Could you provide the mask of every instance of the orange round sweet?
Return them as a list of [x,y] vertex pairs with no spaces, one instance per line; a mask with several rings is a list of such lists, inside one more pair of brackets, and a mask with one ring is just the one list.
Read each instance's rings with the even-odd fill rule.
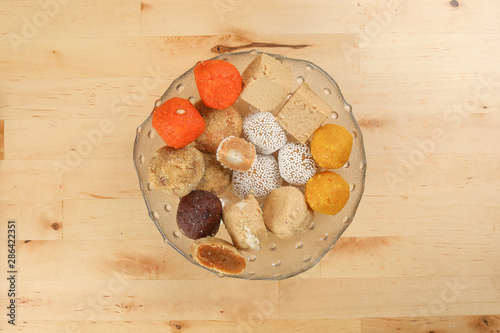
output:
[[328,169],[334,169],[341,168],[348,160],[351,153],[353,142],[353,135],[342,126],[331,124],[327,124],[315,130],[311,143],[311,152],[313,159],[317,162],[319,166]]
[[313,176],[307,183],[305,187],[305,194],[306,200],[310,207],[316,212],[328,215],[334,215],[341,211],[349,199],[350,193],[350,189],[348,184],[341,176],[334,172],[330,171],[323,171]]
[[232,64],[223,60],[208,60],[198,63],[194,69],[195,82],[202,100],[205,105],[213,109],[225,109],[231,106],[238,98],[242,90],[243,84],[242,78],[237,68]]
[[192,142],[204,132],[205,128],[205,121],[198,111],[189,100],[175,97],[168,100],[155,109],[152,120],[152,125],[167,146],[178,149],[186,146]]

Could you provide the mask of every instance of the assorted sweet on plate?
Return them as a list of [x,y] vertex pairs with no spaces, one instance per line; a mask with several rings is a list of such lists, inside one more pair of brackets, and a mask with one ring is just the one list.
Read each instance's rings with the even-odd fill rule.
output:
[[[280,60],[266,54],[258,54],[241,75],[235,65],[223,60],[200,61],[194,68],[195,81],[201,100],[194,105],[190,101],[176,97],[169,99],[154,110],[152,125],[166,144],[155,153],[149,165],[149,180],[152,187],[180,198],[177,214],[177,223],[180,231],[193,241],[190,254],[200,265],[224,274],[239,274],[247,267],[241,251],[258,251],[269,239],[269,233],[283,239],[298,237],[311,225],[315,213],[331,215],[339,213],[349,200],[350,187],[338,173],[330,170],[342,167],[349,159],[353,143],[352,134],[340,125],[324,123],[335,111],[304,82],[293,92],[291,70]],[[233,243],[216,237],[222,221]],[[224,195],[228,191],[240,198],[229,202]],[[238,99],[247,103],[246,109],[242,110]]]
[[214,194],[208,191],[200,190],[195,190],[180,199],[177,212],[177,223],[180,230],[188,237],[195,240],[201,238],[216,235],[219,229],[222,216],[222,204],[219,198]]
[[201,101],[200,101],[195,104],[195,108],[199,111],[206,125],[204,132],[195,140],[195,144],[196,148],[204,152],[212,153],[216,153],[221,141],[230,136],[241,137],[243,126],[242,116],[241,118],[240,114],[237,109],[231,106],[227,108],[220,110],[209,108]]
[[252,167],[256,159],[256,148],[250,143],[242,138],[238,137],[230,136],[221,141],[216,153],[217,159],[222,165],[234,171],[248,172]]
[[230,243],[222,239],[213,237],[204,237],[206,238],[201,238],[194,241],[191,247],[191,254],[196,261],[202,266],[213,270],[219,273],[232,274],[239,274],[246,268],[246,261],[242,254]]
[[152,121],[153,126],[166,145],[173,148],[182,148],[188,145],[201,135],[205,130],[205,122],[203,118],[193,105],[188,100],[176,97],[170,99],[155,109]]
[[271,192],[264,205],[263,210],[263,218],[268,230],[280,238],[289,238],[305,231],[310,225],[313,219],[314,214],[312,209],[307,204],[305,196],[298,188],[291,186],[286,186],[275,189]]
[[198,63],[194,70],[195,81],[202,101],[207,107],[215,109],[224,109],[229,107],[234,104],[238,98],[242,90],[242,78],[237,68],[232,64],[223,60],[207,60]]
[[251,193],[245,199],[226,205],[223,210],[223,222],[234,244],[239,250],[248,251],[259,250],[262,244],[268,239],[268,235],[261,208],[259,203]]
[[203,154],[195,148],[190,146],[177,149],[165,146],[154,153],[149,165],[149,181],[152,187],[160,190],[168,194],[183,196],[194,190],[205,174],[205,164]]

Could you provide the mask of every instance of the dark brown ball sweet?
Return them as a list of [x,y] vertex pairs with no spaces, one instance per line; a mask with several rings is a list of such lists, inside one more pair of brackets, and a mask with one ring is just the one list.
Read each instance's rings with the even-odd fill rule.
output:
[[202,190],[195,190],[180,199],[177,214],[177,223],[180,230],[188,237],[192,239],[197,239],[209,236],[215,236],[219,229],[222,216],[222,204],[219,198],[211,192]]

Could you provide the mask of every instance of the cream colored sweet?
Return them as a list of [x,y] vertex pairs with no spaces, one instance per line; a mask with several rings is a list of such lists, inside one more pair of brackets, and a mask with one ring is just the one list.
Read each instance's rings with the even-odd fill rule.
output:
[[313,219],[314,213],[308,206],[304,195],[300,190],[295,187],[290,186],[286,186],[274,190],[270,193],[263,207],[263,216],[267,229],[278,237],[285,239],[304,232],[310,225]]
[[247,102],[259,110],[273,112],[283,101],[291,91],[292,81],[292,75],[290,69],[284,64],[272,57],[266,54],[260,54],[253,60],[242,74],[243,82],[243,89],[240,97]]
[[256,147],[241,137],[228,137],[221,142],[217,150],[216,156],[218,161],[223,165],[229,169],[244,172],[250,170],[253,165],[256,158]]
[[253,195],[249,195],[246,199],[227,205],[223,208],[223,216],[222,218],[228,232],[236,248],[243,251],[250,251],[259,250],[263,242],[267,241],[268,237],[268,232],[264,223],[262,211],[258,202]]
[[333,112],[330,106],[315,93],[306,83],[302,83],[299,87],[288,100],[277,114],[276,118],[282,127],[296,139],[303,144],[307,143],[309,139],[317,128],[319,128],[322,124]]

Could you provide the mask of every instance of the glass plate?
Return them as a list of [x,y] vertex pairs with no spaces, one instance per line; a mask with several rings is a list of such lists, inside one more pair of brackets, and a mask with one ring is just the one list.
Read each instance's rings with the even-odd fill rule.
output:
[[[342,176],[350,185],[351,191],[349,200],[341,212],[332,216],[315,213],[314,221],[305,233],[286,240],[278,238],[269,232],[269,242],[262,244],[260,251],[242,252],[247,261],[246,269],[240,275],[217,275],[246,279],[277,280],[288,278],[310,269],[330,250],[352,221],[363,193],[367,166],[362,134],[352,112],[352,107],[345,101],[337,84],[327,73],[313,63],[304,60],[292,59],[280,55],[268,54],[281,61],[291,69],[294,78],[291,93],[303,82],[307,82],[310,88],[332,107],[334,113],[325,122],[343,126],[352,133],[354,138],[352,152],[348,162],[342,168],[333,170]],[[151,157],[155,151],[165,145],[163,141],[152,127],[152,118],[152,113],[137,129],[134,147],[133,157],[140,185],[149,214],[165,241],[192,263],[198,265],[190,255],[190,247],[193,241],[182,234],[177,225],[176,218],[179,197],[166,194],[161,191],[152,189],[148,181],[148,168]],[[193,104],[200,99],[194,79],[193,67],[174,81],[160,99],[155,102],[155,108],[174,96],[189,99]],[[235,65],[242,73],[251,61],[261,52],[254,50],[246,52],[222,54],[212,59],[224,59]],[[216,237],[232,242],[223,223]],[[229,189],[221,198],[223,204],[236,198]],[[239,100],[236,105],[242,113],[248,112],[249,105]]]

